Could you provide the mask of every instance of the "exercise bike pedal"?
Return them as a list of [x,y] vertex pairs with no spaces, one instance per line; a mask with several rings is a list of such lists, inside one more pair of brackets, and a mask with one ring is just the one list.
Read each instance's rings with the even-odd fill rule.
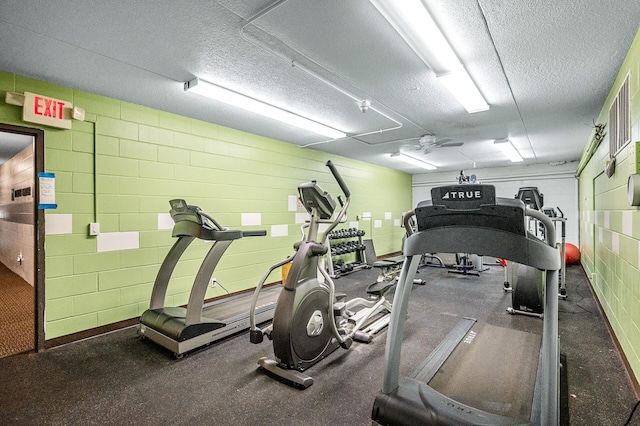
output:
[[250,341],[251,343],[255,344],[259,344],[263,342],[264,336],[261,330],[250,330],[250,335],[249,333]]
[[340,343],[340,346],[345,349],[349,349],[352,345],[353,343],[353,339],[352,337],[348,337],[344,339],[342,343]]
[[369,343],[373,340],[373,336],[370,334],[360,331],[356,331],[353,335],[353,340],[363,343]]

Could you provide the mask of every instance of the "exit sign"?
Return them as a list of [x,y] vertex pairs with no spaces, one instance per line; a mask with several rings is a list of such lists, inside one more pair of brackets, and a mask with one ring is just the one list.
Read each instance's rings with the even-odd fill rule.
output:
[[35,123],[66,129],[71,129],[72,124],[72,113],[73,105],[69,102],[41,95],[28,92],[24,92],[23,121]]

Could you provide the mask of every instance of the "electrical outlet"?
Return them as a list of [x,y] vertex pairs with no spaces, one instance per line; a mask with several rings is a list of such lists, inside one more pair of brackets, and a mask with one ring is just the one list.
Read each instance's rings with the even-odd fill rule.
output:
[[218,284],[217,280],[214,278],[212,278],[211,284],[211,288],[215,288]]

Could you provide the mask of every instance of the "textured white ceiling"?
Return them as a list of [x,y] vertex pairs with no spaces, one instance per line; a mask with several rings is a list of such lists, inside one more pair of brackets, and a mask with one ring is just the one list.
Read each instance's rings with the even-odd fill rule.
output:
[[[437,81],[432,73],[367,0],[289,0],[279,1],[247,0],[114,1],[80,0],[3,0],[0,5],[0,69],[290,142],[412,173],[425,172],[388,156],[405,149],[446,170],[507,166],[509,162],[492,144],[493,139],[509,137],[525,158],[525,165],[577,160],[640,23],[640,2],[624,0],[547,0],[525,1],[481,0],[423,0],[491,107],[489,111],[469,115]],[[329,142],[319,136],[183,91],[182,82],[198,77],[293,111],[346,132],[351,137]],[[416,149],[420,135],[433,134],[438,140],[464,145],[438,148],[425,155]],[[363,115],[356,102],[367,98],[372,108]]]

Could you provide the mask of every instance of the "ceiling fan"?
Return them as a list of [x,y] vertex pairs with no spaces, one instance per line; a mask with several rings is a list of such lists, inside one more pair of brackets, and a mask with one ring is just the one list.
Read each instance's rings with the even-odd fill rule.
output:
[[455,142],[451,137],[446,137],[439,139],[434,135],[428,135],[428,134],[418,138],[418,144],[405,144],[400,148],[407,151],[411,150],[415,151],[419,151],[424,154],[432,153],[435,149],[446,147],[455,147],[462,146],[464,142]]

